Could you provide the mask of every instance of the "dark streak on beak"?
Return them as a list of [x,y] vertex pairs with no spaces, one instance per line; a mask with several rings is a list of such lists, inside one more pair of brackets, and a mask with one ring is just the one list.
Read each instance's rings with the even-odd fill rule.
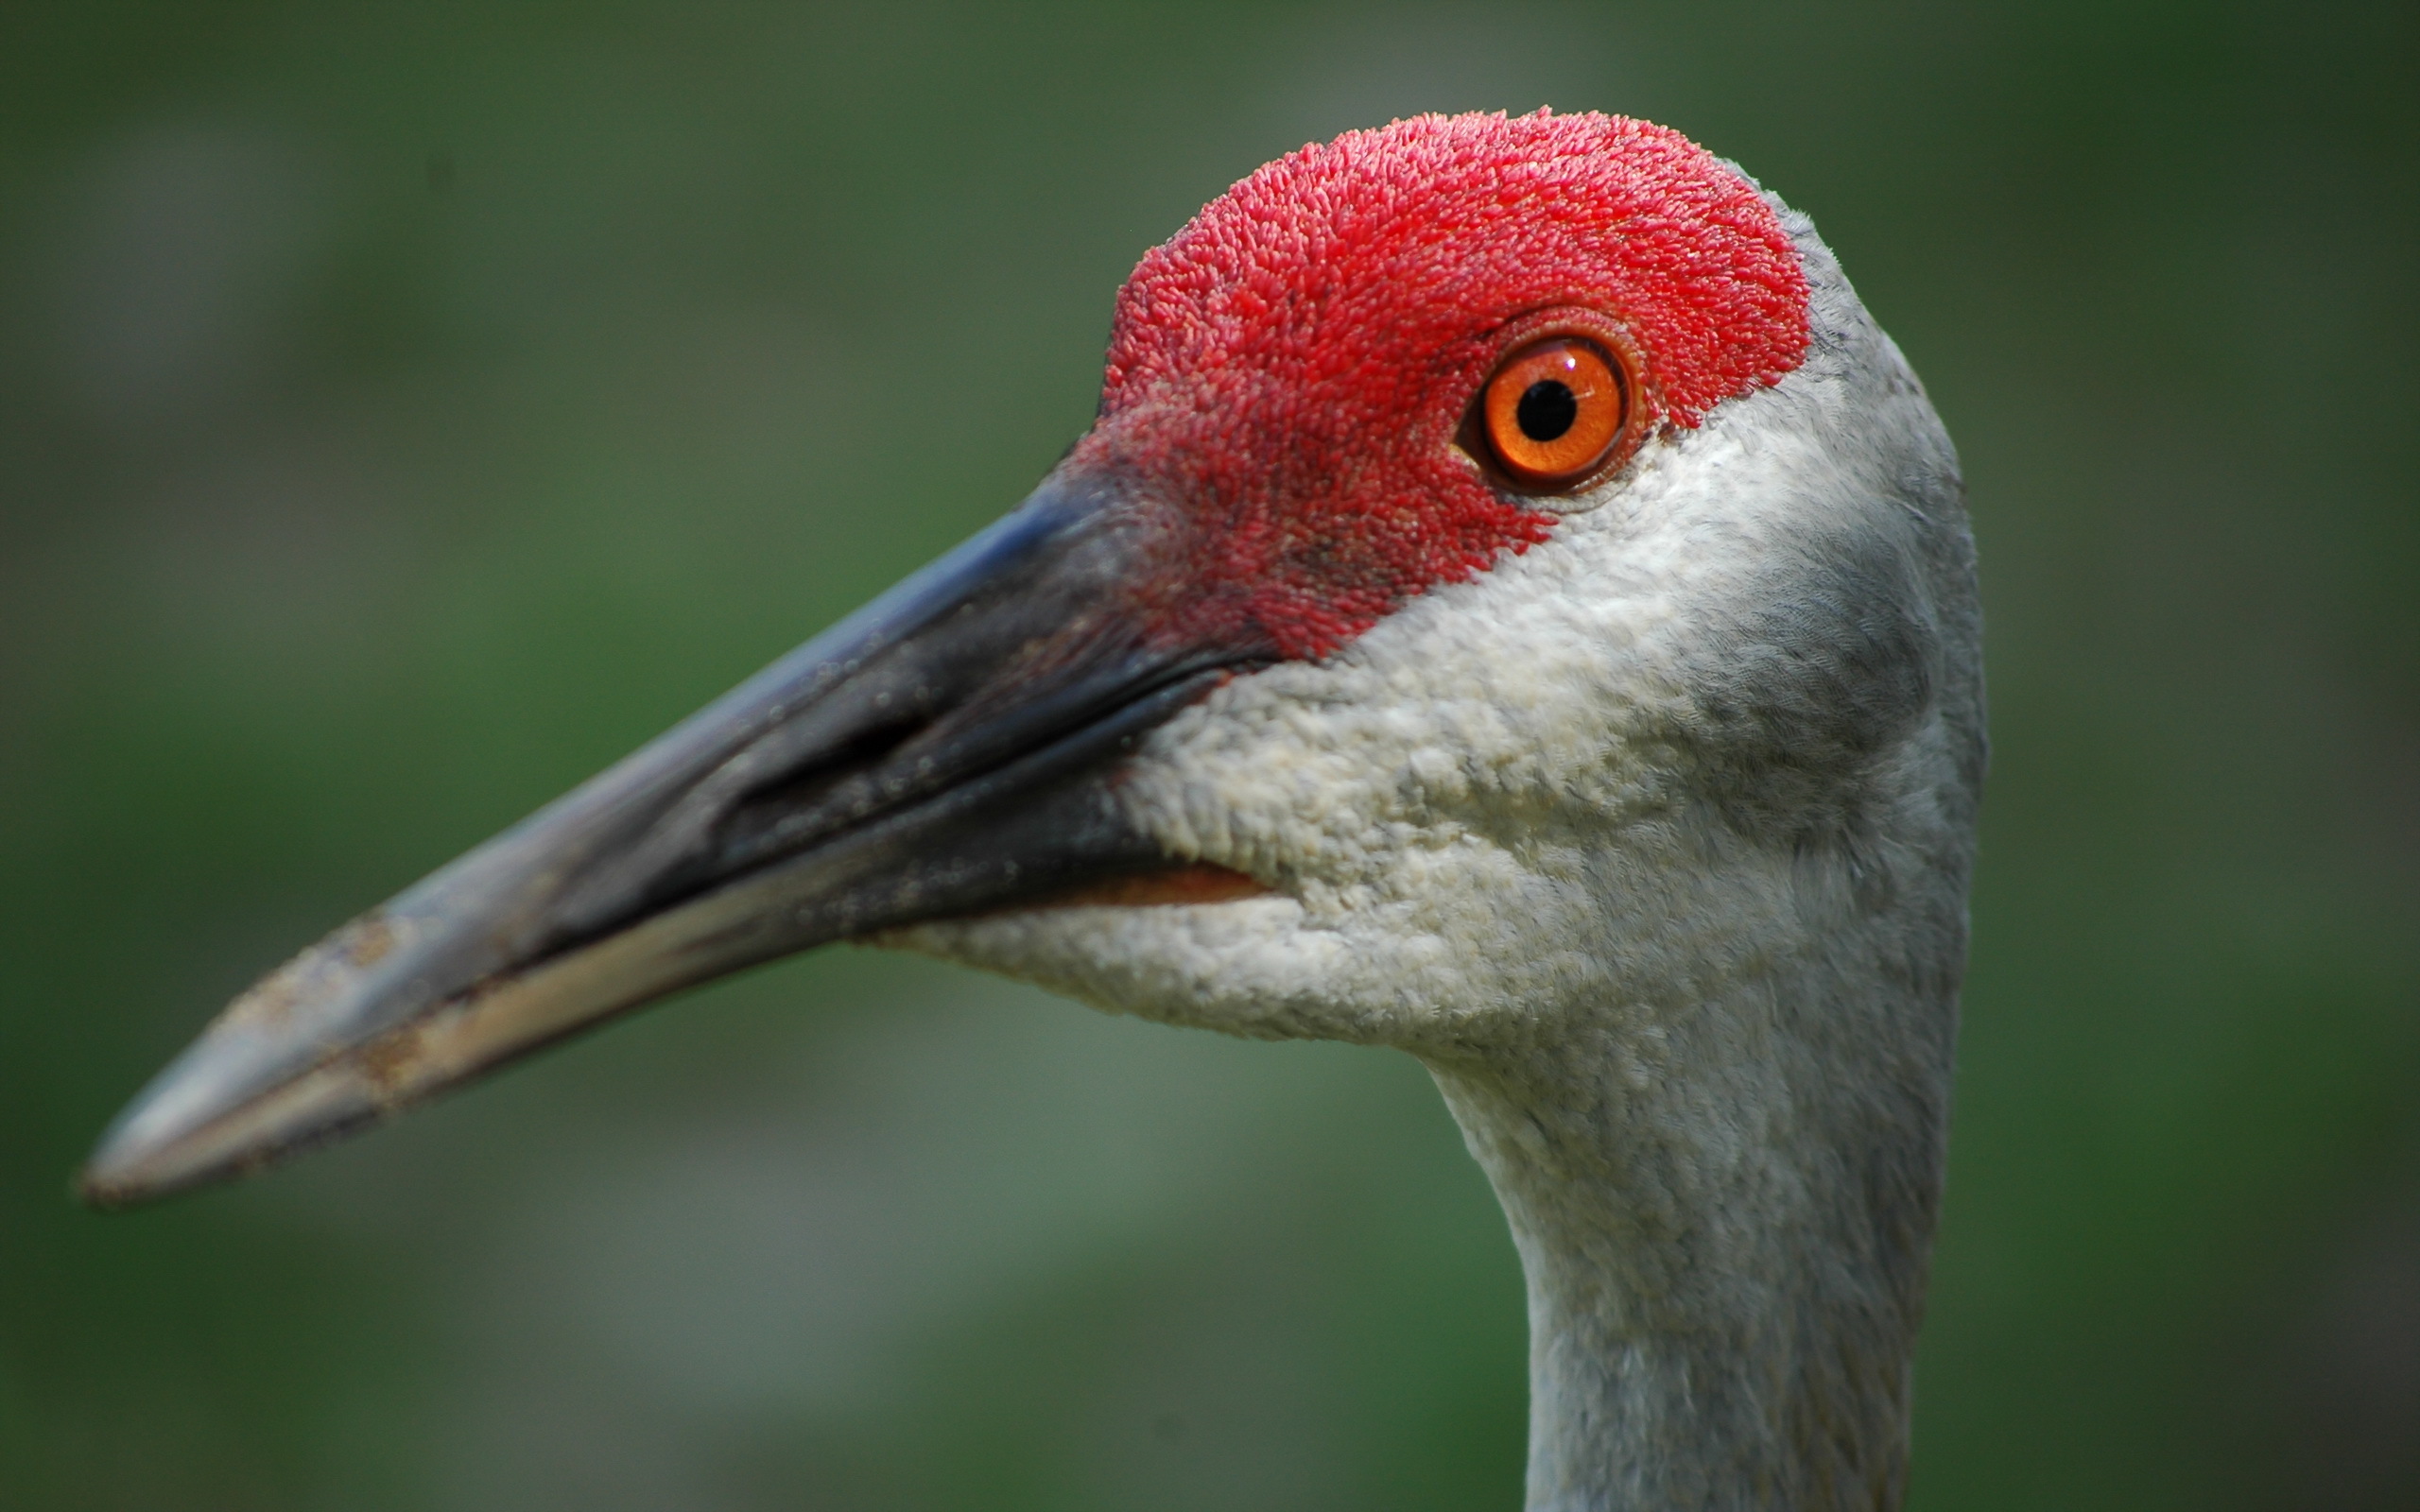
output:
[[1131,590],[1167,548],[1153,507],[1109,481],[1058,473],[1019,509],[605,773],[307,950],[242,996],[112,1125],[80,1177],[87,1200],[116,1207],[237,1175],[357,1129],[571,1034],[673,991],[819,944],[933,919],[1046,901],[1179,866],[1122,818],[1110,792],[1117,760],[1139,736],[1234,672],[1268,660],[1263,644],[1155,645]]

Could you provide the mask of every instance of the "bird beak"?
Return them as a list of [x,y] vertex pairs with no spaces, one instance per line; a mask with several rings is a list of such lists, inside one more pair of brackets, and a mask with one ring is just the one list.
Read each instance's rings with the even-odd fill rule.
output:
[[119,1206],[234,1176],[362,1127],[544,1045],[667,993],[816,945],[936,918],[1015,906],[1181,865],[1122,817],[1113,793],[1118,760],[1144,732],[1268,651],[1241,631],[1216,644],[1167,633],[1143,587],[1179,577],[1170,513],[1119,482],[1060,472],[1009,516],[611,769],[308,949],[241,996],[118,1117],[80,1175],[87,1200]]

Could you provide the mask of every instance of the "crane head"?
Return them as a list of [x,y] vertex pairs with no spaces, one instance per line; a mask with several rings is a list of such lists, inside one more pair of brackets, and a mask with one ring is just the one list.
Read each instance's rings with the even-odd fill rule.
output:
[[1442,1057],[1547,1043],[1580,1003],[1637,1003],[1640,1035],[1699,978],[1886,915],[1911,868],[1957,868],[1980,759],[1968,559],[1953,455],[1921,390],[1804,221],[1678,133],[1633,120],[1546,113],[1419,118],[1302,149],[1241,181],[1142,263],[1119,295],[1098,421],[1027,501],[998,523],[608,771],[307,950],[237,1000],[112,1126],[82,1178],[93,1200],[122,1204],[233,1175],[350,1131],[673,990],[835,939],[905,946],[1035,979],[1110,1007],[1245,1033],[1387,1041]]

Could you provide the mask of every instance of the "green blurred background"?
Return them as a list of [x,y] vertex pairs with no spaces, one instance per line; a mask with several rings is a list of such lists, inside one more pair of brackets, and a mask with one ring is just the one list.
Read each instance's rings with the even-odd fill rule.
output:
[[0,1507],[396,1508],[1436,1509],[1517,1506],[1524,1410],[1519,1273],[1488,1194],[1417,1065],[1372,1051],[1236,1043],[1124,1022],[927,962],[827,950],[643,1017],[386,1132],[245,1187],[117,1218],[72,1208],[66,1175],[115,1106],[255,972],[623,752],[1018,499],[1089,419],[1113,292],[1135,257],[1239,174],[1305,140],[1424,110],[1603,108],[1679,126],[1810,212],[1927,381],[1965,455],[1985,566],[1996,738],[1949,1194],[1915,1418],[1919,1509],[2420,1507],[2420,532],[2411,478],[2420,430],[2420,9],[2236,5],[1162,7],[16,4],[0,18]]

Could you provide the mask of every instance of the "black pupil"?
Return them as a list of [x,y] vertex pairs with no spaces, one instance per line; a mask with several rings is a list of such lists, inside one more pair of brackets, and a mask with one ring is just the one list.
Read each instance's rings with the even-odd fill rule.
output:
[[1555,440],[1568,432],[1578,418],[1578,400],[1569,387],[1558,380],[1547,379],[1533,384],[1524,392],[1516,406],[1515,417],[1522,433],[1532,441],[1545,442]]

